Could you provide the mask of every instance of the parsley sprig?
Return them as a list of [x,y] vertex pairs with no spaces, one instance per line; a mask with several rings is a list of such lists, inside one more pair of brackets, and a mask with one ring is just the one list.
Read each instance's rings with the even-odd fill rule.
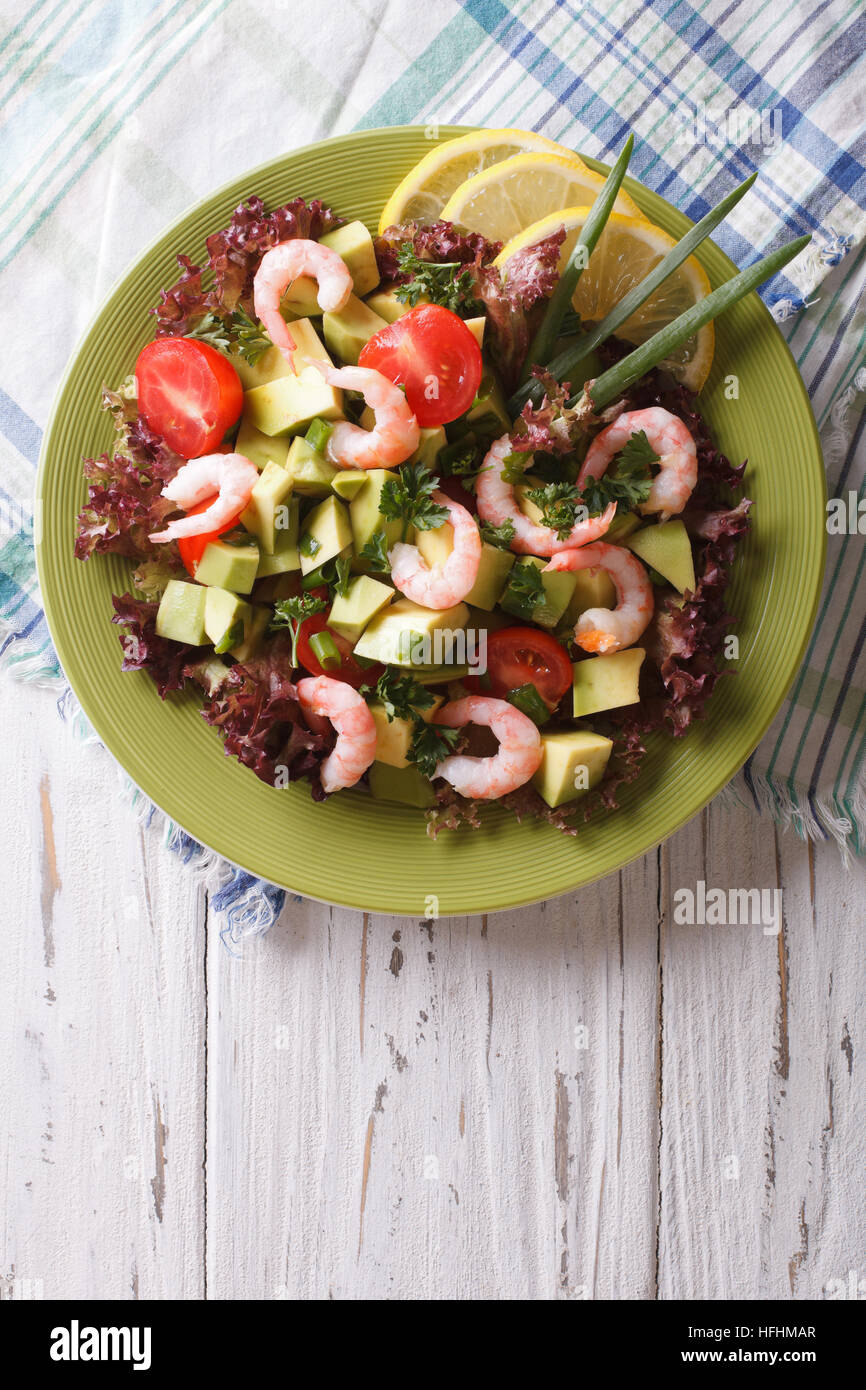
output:
[[522,451],[511,451],[503,460],[501,475],[503,481],[512,485],[522,481],[527,466],[532,456],[532,452]]
[[473,276],[469,270],[461,267],[461,262],[450,262],[437,263],[423,260],[417,256],[411,241],[404,241],[397,251],[397,260],[400,271],[411,276],[409,280],[399,285],[395,291],[396,297],[404,302],[414,306],[423,298],[459,314],[461,310],[469,312],[480,312],[480,307],[474,294]]
[[367,563],[373,572],[390,573],[390,565],[387,552],[388,548],[387,538],[384,532],[375,531],[361,549],[360,555]]
[[438,763],[451,754],[462,736],[462,729],[420,721],[416,725],[412,741],[407,755],[409,762],[413,763],[423,775],[432,778],[435,774]]
[[454,750],[462,734],[462,730],[426,722],[422,712],[435,704],[435,698],[431,691],[406,671],[389,665],[374,685],[362,685],[360,694],[382,702],[389,722],[398,719],[411,721],[414,726],[407,758],[408,762],[415,765],[421,773],[429,778],[434,776],[437,765]]
[[434,704],[434,697],[430,690],[406,672],[388,665],[374,686],[361,686],[361,693],[365,695],[370,693],[383,704],[389,722],[396,718],[413,719],[417,717],[417,711],[428,708]]
[[508,519],[497,526],[483,521],[479,527],[482,540],[495,547],[505,550],[509,549],[516,533],[513,521]]
[[519,615],[529,617],[535,607],[544,601],[544,587],[540,570],[534,565],[517,562],[512,568],[506,588],[506,595],[509,606],[507,612],[516,610]]
[[387,480],[383,485],[380,496],[379,510],[386,519],[399,519],[402,523],[402,539],[406,541],[410,526],[414,525],[418,530],[430,530],[439,528],[448,519],[449,509],[432,501],[432,494],[436,489],[438,480],[425,465],[420,464],[404,464],[398,476]]
[[559,540],[564,540],[571,532],[578,521],[585,520],[588,514],[587,506],[575,484],[561,480],[528,490],[527,497],[542,510],[541,524],[553,530]]
[[649,495],[652,484],[650,465],[659,461],[659,457],[652,448],[644,431],[640,431],[631,437],[606,473],[597,479],[587,478],[584,484],[582,498],[591,515],[600,515],[610,502],[616,502],[619,510],[628,510],[646,501]]
[[298,642],[300,627],[303,620],[325,609],[327,605],[324,599],[310,593],[303,594],[278,601],[275,605],[275,611],[269,627],[272,631],[288,627],[291,634],[291,661],[293,669],[298,666]]
[[272,346],[272,341],[258,322],[239,306],[226,320],[213,313],[207,313],[185,336],[197,339],[228,355],[233,349],[251,365],[255,365],[266,350]]

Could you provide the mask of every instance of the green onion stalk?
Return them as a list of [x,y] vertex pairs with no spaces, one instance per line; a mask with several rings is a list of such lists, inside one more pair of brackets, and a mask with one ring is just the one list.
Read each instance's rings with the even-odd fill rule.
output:
[[[642,281],[625,295],[599,323],[555,357],[534,357],[535,342],[527,356],[524,374],[526,378],[532,365],[546,365],[558,381],[570,378],[597,347],[606,340],[659,289],[662,284],[698,247],[726,217],[752,187],[757,177],[755,172],[730,193],[686,233]],[[574,289],[564,304],[555,303],[559,287],[548,304],[543,324],[534,342],[541,340],[543,327],[548,324],[546,342],[552,336],[554,342]],[[544,392],[539,381],[524,380],[507,404],[512,417],[516,417],[528,399],[539,402]]]

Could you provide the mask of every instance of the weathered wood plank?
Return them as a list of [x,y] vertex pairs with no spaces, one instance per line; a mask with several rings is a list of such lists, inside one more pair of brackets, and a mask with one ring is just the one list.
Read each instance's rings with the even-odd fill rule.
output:
[[[660,1297],[820,1297],[823,1279],[863,1262],[863,1218],[851,1223],[852,1212],[863,1208],[856,1174],[862,1171],[862,1111],[855,1102],[854,1074],[848,1075],[848,1043],[861,1015],[863,868],[844,874],[834,845],[813,853],[793,837],[776,837],[769,825],[714,806],[664,850],[662,982],[663,991]],[[677,925],[672,916],[674,894],[701,879],[710,887],[781,890],[781,931],[758,925]],[[810,863],[821,864],[820,887],[813,889]],[[844,1138],[836,1139],[844,1104]]]
[[76,1298],[199,1297],[202,1290],[203,1016],[202,904],[188,872],[150,836],[143,836],[117,797],[115,773],[106,753],[78,748],[45,693],[3,682],[4,726],[27,729],[27,741],[0,740],[0,775],[6,810],[0,821],[5,903],[3,1006],[0,1010],[0,1104],[6,1217],[0,1264],[6,1295]]
[[618,879],[521,914],[421,922],[324,911],[312,904],[290,904],[279,927],[238,962],[212,949],[209,960],[208,1218],[209,1294],[218,1297],[323,1297],[460,1298],[653,1296],[656,1146],[644,1137],[654,1131],[657,1085],[653,1039],[656,1024],[657,882],[654,856],[624,873],[620,904]]
[[866,865],[859,860],[843,871],[835,845],[806,846],[789,836],[780,838],[779,861],[786,925],[782,966],[786,981],[784,1030],[769,1102],[773,1145],[772,1182],[766,1187],[761,1234],[763,1261],[782,1297],[807,1298],[865,1296],[866,1281],[866,1198],[862,1184],[866,1163],[866,1096],[863,1084],[863,1047],[866,1036],[866,962],[863,941]]

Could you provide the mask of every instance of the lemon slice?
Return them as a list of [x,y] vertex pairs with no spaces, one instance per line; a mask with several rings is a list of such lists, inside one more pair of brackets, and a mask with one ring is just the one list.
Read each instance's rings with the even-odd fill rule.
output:
[[575,158],[567,148],[537,133],[516,129],[504,128],[479,130],[436,145],[413,167],[396,188],[386,204],[379,221],[380,235],[389,226],[410,220],[426,223],[434,221],[439,217],[446,202],[461,184],[495,163],[524,152],[546,153]]
[[[548,214],[563,209],[592,204],[604,182],[603,177],[591,170],[576,156],[566,156],[549,153],[523,153],[501,161],[461,184],[453,193],[442,210],[443,219],[456,222],[493,240],[507,241]],[[639,218],[641,214],[632,199],[621,190],[613,207],[623,215]]]
[[[627,217],[613,211],[575,291],[572,304],[584,323],[599,323],[618,302],[651,271],[676,243],[663,230],[641,217]],[[637,345],[710,293],[711,286],[701,265],[691,256],[669,276],[649,299],[618,328],[617,336]],[[494,264],[507,271],[507,262],[517,252],[551,235],[564,224],[567,235],[562,247],[560,266],[570,253],[589,212],[589,207],[568,207],[538,220],[507,242]],[[700,391],[709,373],[714,354],[714,328],[710,322],[679,348],[662,364],[693,391]]]

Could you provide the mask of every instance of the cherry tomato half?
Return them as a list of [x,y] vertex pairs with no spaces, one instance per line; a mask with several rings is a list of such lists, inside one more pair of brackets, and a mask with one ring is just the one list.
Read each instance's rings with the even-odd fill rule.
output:
[[417,306],[372,336],[361,350],[359,365],[377,370],[394,382],[405,386],[407,400],[421,427],[427,428],[453,421],[469,409],[478,391],[482,373],[481,350],[471,332],[457,315],[440,305],[427,304]]
[[553,637],[538,629],[514,626],[489,633],[487,644],[487,678],[469,677],[463,682],[479,693],[486,693],[498,698],[504,698],[512,691],[530,682],[552,710],[572,683],[572,666],[565,651]]
[[[239,521],[240,511],[236,515],[214,530],[178,540],[178,548],[182,562],[190,575],[194,578],[198,564],[207,545],[225,532],[233,528]],[[192,508],[186,515],[196,515],[207,509],[215,499],[208,498]]]
[[326,629],[330,610],[315,613],[302,621],[300,626],[298,640],[298,660],[303,669],[314,676],[325,675],[337,680],[342,680],[357,689],[364,684],[374,685],[384,669],[381,665],[362,667],[353,657],[353,645],[340,634],[328,629],[341,657],[340,667],[330,670],[325,670],[314,655],[310,645],[310,637]]
[[228,429],[239,419],[243,405],[243,388],[238,374],[230,362],[210,345],[188,338],[161,337],[146,345],[139,355],[135,367],[139,409],[146,422],[175,452],[188,459],[214,452]]

